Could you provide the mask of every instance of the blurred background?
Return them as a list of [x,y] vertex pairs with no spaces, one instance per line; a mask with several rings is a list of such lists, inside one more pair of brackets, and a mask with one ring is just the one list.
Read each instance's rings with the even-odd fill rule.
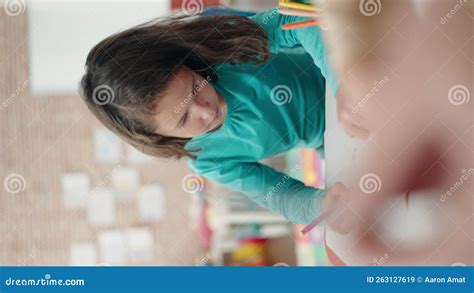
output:
[[[251,1],[239,0],[203,1],[199,0],[113,1],[4,1],[0,13],[0,178],[0,265],[24,266],[37,265],[239,265],[329,265],[321,230],[316,228],[306,237],[300,235],[301,226],[293,226],[279,216],[260,209],[242,196],[193,174],[184,161],[168,161],[145,156],[126,145],[99,124],[86,108],[77,92],[78,82],[83,73],[85,59],[91,47],[108,35],[153,18],[181,11],[205,8],[205,13],[219,13],[228,12],[248,15],[276,5],[272,0]],[[264,162],[316,187],[323,186],[324,163],[314,150],[302,149]]]

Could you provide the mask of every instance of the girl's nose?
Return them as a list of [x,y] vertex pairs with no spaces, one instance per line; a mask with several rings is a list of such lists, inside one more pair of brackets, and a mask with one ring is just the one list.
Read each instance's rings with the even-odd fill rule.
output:
[[213,116],[213,114],[210,108],[208,107],[202,107],[201,112],[201,119],[206,122],[208,122],[212,120]]
[[203,121],[207,123],[213,119],[213,112],[208,102],[207,102],[200,101],[195,103],[196,109],[199,116]]

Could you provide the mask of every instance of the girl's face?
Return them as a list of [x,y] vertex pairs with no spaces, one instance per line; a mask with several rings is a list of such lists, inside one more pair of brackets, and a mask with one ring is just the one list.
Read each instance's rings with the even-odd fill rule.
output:
[[203,77],[184,66],[178,70],[168,83],[157,105],[158,112],[154,118],[158,126],[155,132],[160,135],[167,136],[185,138],[190,138],[211,131],[218,129],[223,123],[227,114],[227,106],[224,99],[218,94],[210,83],[210,79]]

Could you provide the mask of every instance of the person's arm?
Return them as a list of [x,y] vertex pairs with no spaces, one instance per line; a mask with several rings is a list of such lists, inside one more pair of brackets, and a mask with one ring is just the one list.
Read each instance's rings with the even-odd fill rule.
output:
[[278,213],[282,215],[293,223],[300,223],[304,224],[312,221],[321,214],[321,200],[327,190],[320,190],[306,186],[301,182],[290,177],[290,176],[258,162],[252,163],[245,163],[241,162],[221,164],[218,162],[195,162],[190,164],[191,168],[197,173],[235,190],[239,191],[246,194],[254,201],[263,207]]
[[328,62],[329,59],[324,45],[319,27],[315,26],[291,30],[285,30],[281,29],[282,26],[289,23],[310,20],[311,18],[295,16],[282,15],[278,13],[278,7],[261,12],[249,18],[254,21],[262,27],[266,31],[268,38],[270,50],[273,52],[277,52],[283,48],[290,48],[300,45],[311,55],[316,66],[320,68],[321,72],[326,79],[334,95],[338,87],[338,82],[336,77]]

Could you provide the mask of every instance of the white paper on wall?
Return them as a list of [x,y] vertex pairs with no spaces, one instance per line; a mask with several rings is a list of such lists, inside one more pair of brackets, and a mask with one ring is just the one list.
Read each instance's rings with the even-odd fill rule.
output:
[[154,239],[153,234],[151,229],[146,227],[139,227],[135,228],[125,229],[125,234],[127,246],[127,255],[129,260],[133,262],[147,262],[153,260],[154,254]]
[[115,199],[112,190],[109,188],[102,188],[100,189],[94,190],[88,198],[87,203],[87,216],[88,220],[91,225],[101,226],[112,225],[115,221]]
[[121,167],[114,171],[112,178],[112,184],[114,188],[114,192],[119,199],[126,200],[130,200],[134,198],[135,194],[138,190],[140,182],[139,173],[135,168],[125,167]]
[[115,163],[119,162],[122,148],[122,144],[119,137],[107,129],[103,128],[97,128],[94,132],[95,157],[97,162],[104,163]]
[[87,242],[82,243],[75,243],[71,245],[70,250],[70,266],[93,266],[97,264],[97,250],[95,244]]
[[110,230],[106,230],[99,232],[98,236],[98,240],[100,260],[102,265],[124,265],[127,259],[126,240],[125,234],[122,230],[116,229],[112,229]]
[[[76,93],[79,81],[84,73],[84,58],[95,44],[114,33],[131,27],[157,17],[169,14],[171,8],[170,1],[161,0],[157,1],[70,1],[43,0],[39,1],[6,1],[0,3],[10,3],[15,12],[27,6],[25,15],[28,34],[27,47],[29,54],[28,58],[32,92],[36,95],[65,94]],[[54,42],[54,46],[50,45]]]
[[90,180],[88,175],[84,173],[76,172],[78,173],[69,173],[63,174],[62,179],[62,188],[64,204],[66,208],[81,208],[85,207],[86,203],[86,199],[90,193]]
[[166,199],[162,187],[157,184],[151,184],[142,187],[138,193],[138,203],[139,217],[141,221],[148,222],[152,222],[161,220],[164,216],[165,212]]

